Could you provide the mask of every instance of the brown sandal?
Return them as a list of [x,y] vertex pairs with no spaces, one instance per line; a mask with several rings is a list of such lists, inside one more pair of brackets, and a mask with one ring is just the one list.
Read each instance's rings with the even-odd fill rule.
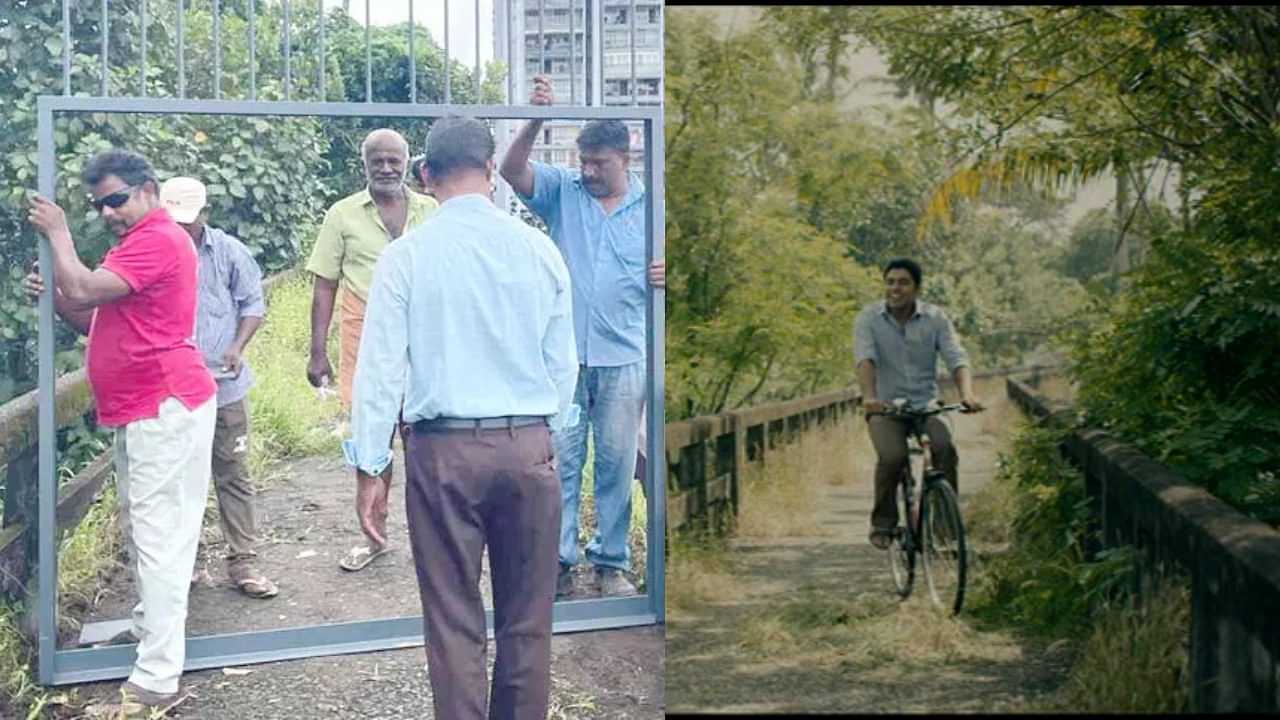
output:
[[887,550],[890,546],[893,540],[894,532],[887,530],[876,529],[871,532],[869,539],[870,543],[879,550]]

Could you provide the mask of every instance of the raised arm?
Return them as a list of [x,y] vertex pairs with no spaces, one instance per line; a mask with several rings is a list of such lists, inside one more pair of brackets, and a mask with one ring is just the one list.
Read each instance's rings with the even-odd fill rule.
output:
[[[521,195],[527,197],[533,195],[535,174],[529,159],[534,144],[543,126],[543,120],[530,120],[523,126],[512,143],[503,159],[500,169],[501,176]],[[540,75],[534,77],[534,89],[530,99],[532,105],[550,106],[553,100],[552,87],[546,76]]]

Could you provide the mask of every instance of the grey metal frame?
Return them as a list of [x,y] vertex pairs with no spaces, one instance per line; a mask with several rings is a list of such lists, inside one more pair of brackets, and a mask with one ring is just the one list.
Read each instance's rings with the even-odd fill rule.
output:
[[[576,107],[564,106],[448,105],[291,101],[277,102],[43,95],[37,99],[38,189],[44,197],[55,198],[56,149],[54,142],[54,113],[81,112],[263,116],[413,117],[428,118],[456,114],[485,119],[635,120],[644,122],[646,153],[646,263],[665,255],[665,224],[663,111],[661,106]],[[44,292],[39,299],[38,369],[39,437],[38,588],[38,681],[44,685],[58,685],[127,677],[136,654],[133,646],[59,650],[56,646],[57,575],[54,381],[52,292]],[[646,481],[648,485],[646,596],[556,602],[552,632],[565,633],[665,623],[665,514],[664,361],[665,291],[650,287],[646,309],[648,397]],[[418,646],[424,643],[422,618],[404,617],[187,638],[186,670]],[[54,288],[52,255],[48,241],[41,236],[38,252],[45,288]],[[491,609],[485,615],[492,637],[493,619]]]

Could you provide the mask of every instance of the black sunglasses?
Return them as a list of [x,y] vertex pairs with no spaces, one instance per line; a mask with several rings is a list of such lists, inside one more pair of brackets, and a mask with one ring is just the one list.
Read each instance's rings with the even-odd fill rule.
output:
[[90,198],[90,202],[96,211],[100,213],[104,206],[114,209],[118,208],[127,203],[130,197],[130,192],[139,186],[131,185],[98,199],[94,199]]

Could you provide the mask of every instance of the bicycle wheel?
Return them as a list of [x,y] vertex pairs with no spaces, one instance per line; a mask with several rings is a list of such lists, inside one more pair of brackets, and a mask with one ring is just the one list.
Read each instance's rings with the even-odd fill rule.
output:
[[897,499],[899,522],[890,545],[888,552],[896,590],[899,596],[905,599],[911,594],[914,580],[915,556],[908,536],[907,519],[907,506],[904,487],[900,482],[897,487]]
[[926,484],[923,507],[921,549],[924,571],[932,600],[936,606],[958,614],[963,606],[967,569],[967,554],[965,533],[956,495],[950,485],[941,477],[935,477]]

